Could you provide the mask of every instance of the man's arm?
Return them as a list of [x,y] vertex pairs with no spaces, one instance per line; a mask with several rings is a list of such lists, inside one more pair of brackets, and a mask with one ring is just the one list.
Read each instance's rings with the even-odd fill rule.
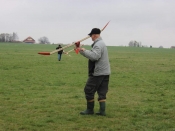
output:
[[93,50],[85,50],[83,47],[80,51],[80,54],[84,56],[92,61],[97,61],[101,56],[101,48],[98,46],[93,46],[95,47],[91,49]]

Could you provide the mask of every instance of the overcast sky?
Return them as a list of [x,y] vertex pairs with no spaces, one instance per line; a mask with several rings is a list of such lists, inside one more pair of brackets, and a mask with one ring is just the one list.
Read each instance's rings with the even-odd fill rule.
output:
[[[40,37],[44,36],[48,37],[51,43],[71,43],[75,41],[79,40],[87,36],[91,29],[96,27],[101,29],[110,19],[111,22],[101,35],[107,46],[108,45],[114,46],[127,45],[131,40],[135,40],[142,43],[144,45],[156,47],[162,46],[167,48],[173,45],[175,46],[175,0],[0,0],[0,33],[7,33],[18,32],[19,40],[23,40],[29,36],[33,37],[37,42]],[[82,43],[87,44],[92,44],[91,38]]]

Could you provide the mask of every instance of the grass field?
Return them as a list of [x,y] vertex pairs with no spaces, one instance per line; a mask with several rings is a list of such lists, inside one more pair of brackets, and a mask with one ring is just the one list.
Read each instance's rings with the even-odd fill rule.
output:
[[[117,47],[108,47],[110,61],[112,74],[110,78],[109,91],[107,97],[107,108],[106,110],[107,116],[103,117],[94,115],[90,116],[82,116],[78,113],[86,108],[86,103],[83,90],[87,77],[87,59],[72,52],[71,56],[63,55],[62,61],[58,62],[57,59],[57,54],[46,56],[38,55],[37,52],[44,51],[51,51],[55,49],[57,45],[43,45],[21,44],[0,43],[0,131],[15,131],[19,130],[46,131],[52,131],[56,130],[61,131],[132,131],[136,130],[141,131],[175,131],[175,50],[171,49],[139,48]],[[98,111],[98,103],[96,100],[95,111]]]

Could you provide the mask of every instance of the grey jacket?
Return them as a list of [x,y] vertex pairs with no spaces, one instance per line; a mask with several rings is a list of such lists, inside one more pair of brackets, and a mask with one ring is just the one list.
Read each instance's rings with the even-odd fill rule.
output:
[[92,49],[90,50],[80,51],[80,54],[87,58],[91,61],[95,63],[94,65],[95,65],[93,72],[93,74],[91,75],[95,76],[106,75],[110,75],[111,71],[110,70],[110,66],[109,61],[107,48],[101,37],[97,38],[99,39],[96,39],[92,45]]

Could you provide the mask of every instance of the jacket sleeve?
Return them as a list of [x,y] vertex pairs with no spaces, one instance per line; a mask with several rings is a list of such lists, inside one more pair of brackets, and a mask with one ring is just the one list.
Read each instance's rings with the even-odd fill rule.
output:
[[101,59],[101,48],[100,47],[95,45],[91,50],[80,51],[80,54],[89,59],[92,61],[97,61],[100,57]]

